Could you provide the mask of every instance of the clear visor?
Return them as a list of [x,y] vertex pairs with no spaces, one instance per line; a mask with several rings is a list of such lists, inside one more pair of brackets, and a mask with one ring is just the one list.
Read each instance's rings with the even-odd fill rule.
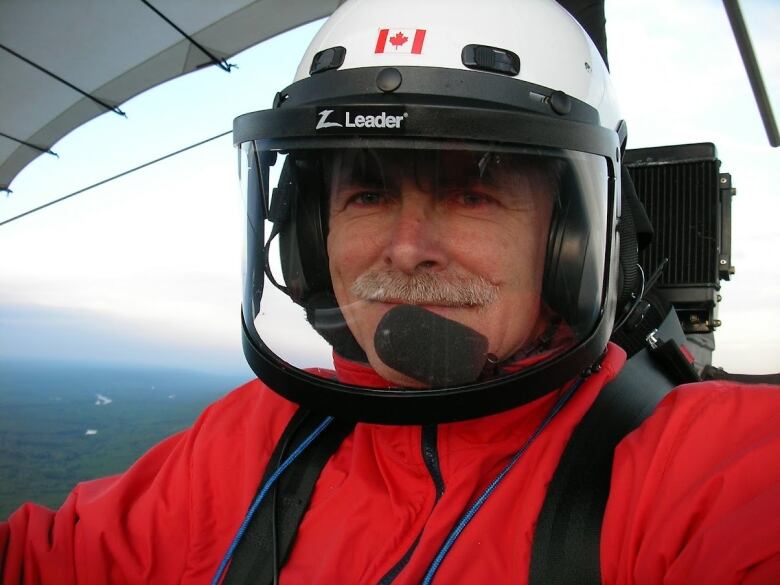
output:
[[240,149],[240,173],[247,214],[243,309],[244,324],[253,343],[282,365],[352,385],[368,387],[440,388],[458,386],[514,374],[575,348],[595,327],[603,302],[608,224],[608,165],[603,157],[560,150],[483,145],[474,149],[443,143],[434,148],[394,148],[263,150],[258,142],[245,142]]

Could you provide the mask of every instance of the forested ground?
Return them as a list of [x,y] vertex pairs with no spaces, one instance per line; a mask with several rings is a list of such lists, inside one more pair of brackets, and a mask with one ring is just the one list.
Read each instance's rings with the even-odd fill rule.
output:
[[[117,473],[126,469],[143,453],[162,439],[189,426],[206,406],[245,380],[240,377],[174,370],[48,363],[0,361],[0,521],[24,502],[31,501],[55,508],[63,502],[68,492],[80,481]],[[98,394],[109,399],[110,403],[96,404]]]

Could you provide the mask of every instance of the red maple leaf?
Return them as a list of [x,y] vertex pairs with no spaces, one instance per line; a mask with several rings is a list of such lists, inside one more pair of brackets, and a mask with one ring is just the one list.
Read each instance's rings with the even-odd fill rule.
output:
[[408,37],[403,34],[400,30],[398,33],[389,39],[389,42],[397,48],[402,45],[408,41]]

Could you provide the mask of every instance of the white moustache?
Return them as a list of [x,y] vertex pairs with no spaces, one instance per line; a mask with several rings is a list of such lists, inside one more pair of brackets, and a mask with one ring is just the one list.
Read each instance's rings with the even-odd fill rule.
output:
[[408,275],[394,271],[373,270],[361,274],[351,286],[351,292],[358,298],[364,300],[419,305],[432,305],[454,307],[484,307],[496,300],[498,293],[498,286],[481,277],[473,276],[448,276],[427,272],[412,275]]

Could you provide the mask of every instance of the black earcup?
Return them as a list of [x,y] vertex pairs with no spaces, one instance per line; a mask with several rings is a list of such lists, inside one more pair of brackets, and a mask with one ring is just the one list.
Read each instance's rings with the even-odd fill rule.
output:
[[[591,240],[591,224],[582,197],[570,196],[578,188],[569,172],[564,171],[562,176],[559,206],[551,223],[545,272],[544,295],[549,305],[571,325],[590,323],[595,316],[594,310],[598,310],[590,300],[595,297],[588,291],[601,290],[602,282],[597,282],[594,276],[603,274],[597,267],[600,246]],[[634,218],[639,214],[640,225],[644,225],[645,212],[635,192],[630,177],[625,167],[621,167],[621,215],[617,230],[619,237],[615,245],[619,245],[619,262],[616,292],[617,321],[632,306],[642,288],[642,276],[638,266],[639,244],[652,236],[642,227],[639,232]]]
[[549,232],[543,289],[544,300],[555,311],[578,333],[577,326],[591,327],[600,309],[600,303],[592,300],[601,300],[603,283],[603,245],[591,240],[591,226],[598,225],[598,218],[591,218],[592,211],[585,206],[583,198],[577,194],[580,189],[571,170],[566,167],[561,174],[558,204],[554,211]]
[[273,197],[282,197],[281,203],[289,205],[288,217],[278,226],[280,257],[282,272],[289,295],[293,301],[303,306],[312,295],[330,291],[332,287],[330,279],[327,251],[327,202],[324,181],[320,162],[316,156],[305,157],[288,155],[281,172],[279,184]]

